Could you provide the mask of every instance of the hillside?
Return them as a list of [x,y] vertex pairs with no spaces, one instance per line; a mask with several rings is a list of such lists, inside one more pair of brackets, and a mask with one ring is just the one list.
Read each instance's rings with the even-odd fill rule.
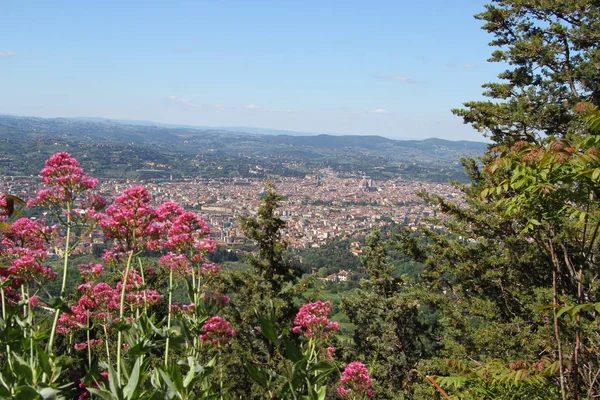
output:
[[337,136],[324,134],[307,136],[269,135],[227,131],[210,128],[172,127],[128,124],[110,120],[20,117],[0,116],[0,171],[4,174],[34,174],[38,172],[29,165],[36,165],[58,149],[68,148],[73,153],[92,165],[98,175],[130,177],[140,177],[140,170],[162,177],[167,173],[177,178],[194,176],[211,177],[223,176],[244,177],[272,174],[297,177],[327,167],[351,175],[370,175],[377,179],[397,177],[437,180],[459,179],[463,177],[459,158],[483,155],[486,143],[462,141],[457,142],[438,139],[416,140],[395,140],[377,136],[363,136],[353,135]]

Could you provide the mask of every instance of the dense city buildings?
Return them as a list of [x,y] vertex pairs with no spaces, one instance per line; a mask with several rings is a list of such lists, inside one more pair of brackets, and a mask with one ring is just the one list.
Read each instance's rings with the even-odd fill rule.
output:
[[[458,199],[461,195],[451,184],[397,180],[375,181],[368,177],[356,178],[343,177],[330,170],[322,170],[316,175],[307,175],[304,179],[276,177],[272,178],[276,191],[284,197],[280,210],[281,217],[288,222],[283,234],[291,246],[301,248],[316,247],[335,237],[358,235],[374,227],[397,223],[411,226],[425,217],[434,215],[437,211],[424,203],[418,196],[419,192],[435,193],[451,199]],[[109,201],[129,186],[138,184],[146,186],[153,196],[154,202],[174,201],[189,209],[200,213],[209,224],[217,241],[222,244],[235,244],[244,243],[245,239],[236,215],[254,215],[265,189],[265,181],[261,179],[204,179],[198,178],[180,181],[169,180],[157,181],[102,179],[99,190]],[[40,182],[38,177],[4,177],[0,182],[0,192],[7,192],[25,199],[33,195]]]

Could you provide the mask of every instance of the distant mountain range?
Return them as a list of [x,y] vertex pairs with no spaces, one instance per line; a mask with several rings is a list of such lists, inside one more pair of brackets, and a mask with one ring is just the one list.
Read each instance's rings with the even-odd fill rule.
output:
[[[105,161],[94,163],[101,172],[114,173],[114,165],[121,165],[119,171],[128,171],[129,176],[135,176],[134,171],[157,163],[167,166],[176,176],[215,175],[209,166],[216,166],[217,175],[238,176],[258,176],[272,174],[299,176],[324,168],[330,168],[351,175],[365,174],[383,178],[390,178],[398,175],[412,178],[442,180],[463,177],[459,161],[461,157],[476,157],[484,154],[487,144],[482,142],[444,140],[435,138],[422,140],[397,140],[375,136],[314,134],[253,128],[206,128],[181,125],[158,124],[147,121],[121,121],[99,118],[46,118],[0,116],[0,156],[10,160],[16,156],[15,148],[22,148],[24,154],[37,159],[32,150],[37,149],[35,154],[48,155],[57,150],[67,148],[74,153],[94,154]],[[4,162],[0,167],[0,173],[17,173],[6,166],[15,167],[16,163]],[[96,150],[101,147],[105,154],[97,154]],[[113,154],[110,159],[106,159],[106,154]]]
[[[178,124],[163,123],[141,120],[129,120],[113,119],[98,117],[74,117],[67,119],[91,122],[114,124],[146,126],[151,126],[167,128],[173,128],[197,130],[216,130],[226,132],[246,133],[250,134],[271,135],[307,136],[314,136],[322,133],[296,131],[275,129],[252,127],[221,127],[205,126]],[[340,136],[340,134],[330,133],[326,133],[331,135]]]

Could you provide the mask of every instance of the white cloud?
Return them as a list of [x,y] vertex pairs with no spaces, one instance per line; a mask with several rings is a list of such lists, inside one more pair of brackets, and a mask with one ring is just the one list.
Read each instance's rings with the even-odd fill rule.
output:
[[252,104],[248,104],[250,105],[245,105],[244,108],[249,110],[256,111],[269,111],[264,108],[260,106]]
[[168,100],[172,102],[183,103],[191,103],[191,100],[186,98],[182,98],[175,96],[168,96]]
[[0,52],[0,58],[5,57],[11,57],[16,56],[16,53],[11,51],[7,52]]
[[376,75],[375,77],[376,79],[387,80],[395,81],[403,83],[416,83],[416,81],[411,78],[404,76],[386,76]]
[[391,114],[391,112],[389,110],[381,108],[377,108],[379,109],[369,110],[368,113],[375,114],[383,115],[387,114]]
[[462,66],[466,69],[469,69],[476,68],[476,64],[472,63],[466,63]]

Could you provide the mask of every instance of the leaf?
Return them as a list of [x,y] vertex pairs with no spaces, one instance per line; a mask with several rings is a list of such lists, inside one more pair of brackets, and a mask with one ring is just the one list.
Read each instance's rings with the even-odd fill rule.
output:
[[140,377],[140,370],[141,358],[138,357],[135,362],[133,367],[127,384],[124,390],[124,396],[129,399],[133,399],[133,396],[139,383]]
[[172,363],[169,370],[170,376],[174,384],[177,389],[177,393],[184,393],[183,377],[181,373],[181,371],[178,365],[174,363]]
[[59,310],[64,313],[70,314],[72,315],[73,313],[70,308],[63,300],[61,297],[52,297],[46,301],[47,306],[53,309],[58,310]]
[[52,376],[52,369],[49,361],[49,357],[47,353],[41,348],[39,344],[36,344],[36,347],[38,359],[42,370],[46,375],[51,376]]
[[268,376],[261,367],[256,366],[247,361],[246,360],[245,366],[251,378],[262,387],[267,388],[268,386]]
[[37,391],[32,387],[28,385],[25,385],[17,387],[16,393],[14,398],[18,400],[30,400],[37,399],[40,397]]
[[336,368],[335,367],[330,363],[326,361],[321,361],[311,367],[311,370],[318,371],[328,371]]
[[115,397],[119,399],[122,397],[120,392],[120,387],[118,386],[119,378],[116,373],[115,369],[111,366],[113,365],[108,365],[109,380],[109,385],[110,391],[113,395]]
[[282,340],[284,344],[286,355],[288,359],[294,362],[298,362],[299,361],[303,358],[303,354],[293,341],[288,338],[289,337],[283,336]]
[[317,400],[325,400],[327,390],[327,386],[321,386],[316,392],[318,396],[317,395]]
[[194,357],[188,357],[189,371],[188,371],[184,380],[183,383],[184,388],[186,388],[190,386],[195,375],[196,369],[196,363],[193,358]]
[[122,321],[116,322],[112,321],[114,322],[110,326],[118,331],[126,331],[130,329],[131,329],[132,325],[126,321]]
[[104,390],[101,390],[93,388],[87,388],[88,391],[95,396],[97,396],[101,398],[101,399],[110,400],[114,400],[114,397],[108,392]]
[[277,345],[278,344],[277,335],[276,333],[274,321],[270,318],[261,318],[260,321],[261,331],[264,336],[273,344]]
[[169,390],[168,392],[169,398],[173,397],[176,393],[178,393],[177,389],[173,381],[172,381],[167,373],[161,369],[158,370],[163,380],[163,381],[167,386]]
[[53,400],[61,398],[61,399],[65,397],[59,397],[58,395],[60,394],[60,390],[50,387],[46,387],[39,390],[39,393],[43,399],[48,400]]

